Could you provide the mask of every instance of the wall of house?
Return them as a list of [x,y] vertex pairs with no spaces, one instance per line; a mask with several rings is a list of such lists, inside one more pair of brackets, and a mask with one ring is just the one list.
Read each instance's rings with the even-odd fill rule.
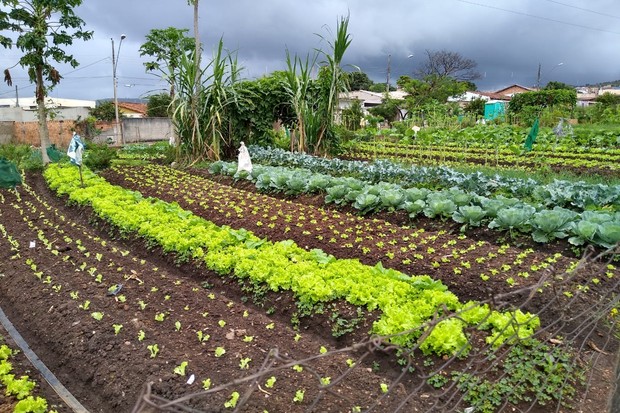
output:
[[[13,122],[5,121],[0,123],[0,144],[11,143],[15,143],[26,144],[34,146],[40,146],[40,140],[39,135],[38,122]],[[72,134],[72,130],[75,125],[75,121],[47,121],[48,126],[50,142],[60,148],[66,148],[71,140]]]
[[[173,127],[169,118],[142,118],[128,119],[124,118],[122,121],[125,143],[148,142],[163,140],[167,141],[173,133]],[[0,121],[0,144],[13,143],[21,143],[36,146],[40,145],[38,122],[24,122]],[[75,121],[48,121],[50,142],[60,148],[66,148],[70,142]],[[92,139],[98,143],[114,143],[114,122],[98,122],[97,127],[100,133]]]
[[[38,119],[36,110],[26,109],[19,107],[0,107],[0,121],[31,122],[37,122]],[[81,107],[71,107],[69,108],[64,108],[54,109],[54,120],[61,121],[59,120],[67,121],[87,118],[89,115],[89,108]]]

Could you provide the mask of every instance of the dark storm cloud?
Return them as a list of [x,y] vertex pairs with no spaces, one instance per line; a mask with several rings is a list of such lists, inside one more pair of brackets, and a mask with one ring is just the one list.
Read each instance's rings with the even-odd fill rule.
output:
[[[539,63],[541,67],[541,84],[554,80],[576,85],[620,79],[620,3],[616,0],[471,0],[404,1],[379,2],[368,0],[317,0],[309,1],[267,0],[263,1],[239,0],[226,2],[200,0],[200,30],[205,52],[203,61],[208,60],[214,45],[222,35],[226,48],[237,51],[240,64],[245,67],[244,77],[253,78],[285,67],[285,49],[303,56],[317,48],[329,49],[316,33],[330,39],[339,17],[350,14],[349,31],[353,40],[344,61],[358,67],[377,82],[386,82],[389,54],[390,78],[393,82],[401,75],[411,75],[424,59],[426,49],[454,51],[477,62],[482,78],[476,82],[480,90],[493,90],[516,83],[528,86],[536,85]],[[167,85],[156,77],[145,72],[138,50],[150,29],[172,27],[193,29],[193,10],[185,0],[86,0],[76,12],[96,34],[90,43],[77,42],[70,50],[81,63],[79,69],[61,68],[65,78],[52,94],[59,97],[98,99],[112,96],[111,37],[118,49],[121,34],[125,34],[118,63],[119,97],[138,97],[161,91]],[[19,52],[3,50],[0,61],[3,68],[14,64]],[[15,76],[24,96],[32,93],[24,74],[15,68]],[[6,97],[12,91],[4,84],[0,89],[0,97]]]

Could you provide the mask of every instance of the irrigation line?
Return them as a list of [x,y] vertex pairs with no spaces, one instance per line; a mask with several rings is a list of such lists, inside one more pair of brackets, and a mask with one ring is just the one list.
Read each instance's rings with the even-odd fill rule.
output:
[[39,371],[46,381],[53,389],[56,393],[66,404],[70,408],[76,413],[90,413],[87,409],[69,392],[33,351],[30,348],[26,342],[7,317],[0,307],[0,322],[7,331],[10,336],[16,343],[24,354],[36,369]]

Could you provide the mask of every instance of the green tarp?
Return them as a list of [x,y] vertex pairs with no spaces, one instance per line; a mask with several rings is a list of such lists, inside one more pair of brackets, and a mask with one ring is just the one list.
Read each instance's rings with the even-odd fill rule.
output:
[[536,138],[539,131],[539,118],[536,118],[529,132],[525,141],[524,147],[527,151],[531,151]]
[[4,158],[0,158],[0,188],[13,188],[17,185],[21,185],[22,181],[21,175],[18,171],[16,165]]

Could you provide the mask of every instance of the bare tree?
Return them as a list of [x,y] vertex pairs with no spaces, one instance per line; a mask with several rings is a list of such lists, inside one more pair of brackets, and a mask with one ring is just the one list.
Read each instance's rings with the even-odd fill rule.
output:
[[425,78],[426,76],[433,75],[441,77],[450,77],[458,81],[464,81],[468,82],[480,78],[481,74],[475,70],[478,64],[474,60],[466,58],[459,53],[445,50],[435,51],[427,49],[426,53],[428,61],[423,64],[422,68],[415,73],[420,78]]

